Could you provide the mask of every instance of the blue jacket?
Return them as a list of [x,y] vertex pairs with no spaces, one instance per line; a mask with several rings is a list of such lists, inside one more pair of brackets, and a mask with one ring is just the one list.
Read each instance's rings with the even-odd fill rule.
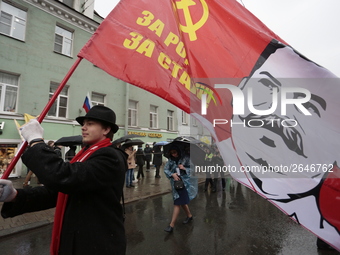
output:
[[[184,156],[179,160],[186,169],[186,174],[181,175],[181,177],[184,183],[185,187],[188,192],[189,198],[191,200],[196,197],[198,190],[198,180],[196,176],[193,176],[192,169],[194,169],[194,167],[188,156]],[[164,172],[167,178],[170,179],[170,183],[172,188],[173,199],[176,200],[174,199],[180,198],[179,197],[178,193],[174,187],[174,179],[172,178],[172,174],[176,172],[176,168],[178,165],[175,160],[169,159],[165,165],[164,170]]]

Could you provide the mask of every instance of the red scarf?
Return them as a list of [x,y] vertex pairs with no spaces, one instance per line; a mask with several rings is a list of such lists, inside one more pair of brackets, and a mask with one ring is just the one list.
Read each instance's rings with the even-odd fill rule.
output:
[[[65,209],[67,204],[68,195],[60,192],[59,191],[58,196],[57,203],[55,213],[53,229],[52,234],[52,239],[50,249],[51,254],[53,255],[57,255],[59,250],[60,241],[60,237]],[[70,162],[70,163],[79,162],[83,162],[98,149],[111,145],[111,142],[109,138],[106,138],[106,139],[97,143],[86,149],[84,148],[78,152]]]

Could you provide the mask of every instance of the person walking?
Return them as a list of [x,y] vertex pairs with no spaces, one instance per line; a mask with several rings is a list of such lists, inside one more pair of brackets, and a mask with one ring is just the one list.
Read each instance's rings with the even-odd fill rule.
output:
[[145,156],[144,152],[142,148],[142,146],[138,146],[138,149],[136,153],[136,162],[138,166],[137,180],[138,179],[141,177],[144,178],[143,168],[145,163]]
[[153,165],[154,165],[156,169],[155,174],[155,178],[160,178],[160,168],[163,162],[163,157],[162,146],[154,146],[153,149],[153,155],[154,153],[153,160]]
[[150,144],[146,144],[144,150],[146,165],[146,171],[149,172],[150,170],[150,163],[152,159],[152,150],[149,145]]
[[[183,224],[187,224],[193,220],[193,216],[190,210],[188,205],[190,201],[196,197],[198,189],[198,185],[197,178],[192,177],[192,164],[188,155],[184,155],[178,147],[172,146],[169,150],[169,159],[165,165],[164,170],[165,175],[170,181],[174,203],[174,207],[171,222],[164,230],[165,231],[170,233],[173,232],[174,227],[178,216],[180,212],[181,206],[187,216],[183,223]],[[180,189],[175,189],[175,182],[181,180],[184,182],[184,187]]]
[[[204,191],[207,191],[210,183],[210,187],[212,190],[212,192],[216,192],[215,180],[212,173],[207,171],[206,174],[205,184],[204,187]],[[211,166],[212,164],[213,153],[212,152],[209,148],[206,148],[204,149],[206,153],[205,159],[205,163],[206,167]]]
[[[214,152],[214,154],[212,158],[212,165],[216,166],[220,166],[221,168],[222,169],[225,164],[222,158],[218,149],[216,148]],[[221,178],[222,190],[225,191],[226,185],[226,179],[225,174],[223,171],[219,171],[220,177]],[[215,173],[214,183],[215,191],[217,188],[218,176],[218,172]]]
[[133,183],[132,185],[134,174],[134,169],[136,165],[135,157],[136,151],[137,150],[133,149],[133,146],[129,146],[125,148],[125,152],[128,156],[127,161],[127,165],[128,167],[126,173],[126,186],[127,188],[134,187]]
[[65,160],[66,162],[70,162],[76,154],[76,147],[77,146],[73,145],[68,146],[70,147],[68,151],[65,154]]
[[47,146],[43,139],[43,128],[37,120],[33,119],[22,127],[21,134],[30,145],[22,156],[23,163],[36,174],[43,186],[39,186],[29,189],[14,189],[11,181],[0,179],[0,201],[4,203],[1,210],[1,214],[3,218],[13,217],[28,212],[38,211],[56,207],[50,254],[54,255],[59,254],[115,254],[124,255],[126,251],[126,242],[123,209],[120,201],[123,191],[127,155],[122,151],[112,146],[111,141],[118,129],[115,112],[104,106],[97,105],[91,108],[87,115],[75,118],[81,127],[84,146],[70,162],[64,162],[51,147]]

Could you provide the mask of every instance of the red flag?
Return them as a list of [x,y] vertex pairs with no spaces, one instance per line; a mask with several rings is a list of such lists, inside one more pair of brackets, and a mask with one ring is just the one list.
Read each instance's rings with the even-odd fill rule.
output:
[[335,203],[335,198],[340,196],[339,185],[339,175],[334,167],[337,160],[337,147],[340,141],[338,130],[340,115],[338,110],[340,106],[337,96],[340,92],[338,79],[328,71],[305,58],[289,46],[235,0],[206,1],[202,0],[174,0],[153,2],[144,0],[138,1],[122,0],[102,23],[93,36],[78,55],[85,58],[115,77],[144,89],[161,97],[195,116],[210,130],[223,157],[226,166],[216,166],[216,169],[226,169],[239,181],[267,199],[304,226],[338,249],[340,249],[340,214],[330,212],[330,201]]
[[[79,54],[112,75],[122,80],[143,88],[171,102],[185,111],[190,112],[190,94],[200,93],[192,86],[191,78],[229,78],[242,77],[249,73],[260,54],[272,38],[278,38],[275,34],[271,32],[257,19],[235,1],[209,1],[209,5],[203,1],[204,5],[196,1],[161,1],[153,5],[148,1],[132,1],[126,0],[120,2],[102,23],[93,36]],[[220,23],[227,16],[227,27]],[[185,14],[190,11],[189,15]]]

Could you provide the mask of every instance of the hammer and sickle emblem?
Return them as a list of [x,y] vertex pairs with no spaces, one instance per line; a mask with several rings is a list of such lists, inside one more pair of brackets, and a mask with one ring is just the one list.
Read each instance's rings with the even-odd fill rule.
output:
[[189,36],[189,40],[192,41],[198,40],[197,39],[196,31],[202,27],[205,23],[207,20],[209,15],[209,11],[208,6],[205,0],[200,0],[201,3],[203,8],[203,14],[201,18],[197,23],[193,24],[193,23],[189,9],[190,6],[193,6],[197,4],[192,0],[181,0],[180,2],[176,2],[177,9],[182,9],[184,13],[184,17],[186,22],[185,26],[181,24],[180,23],[180,28],[183,32],[188,34]]

